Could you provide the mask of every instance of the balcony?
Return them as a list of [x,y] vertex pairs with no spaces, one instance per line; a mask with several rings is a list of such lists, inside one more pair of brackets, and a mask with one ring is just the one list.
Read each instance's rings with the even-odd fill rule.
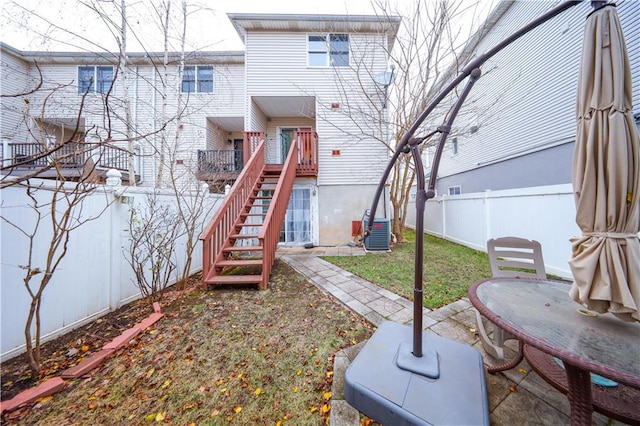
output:
[[[122,171],[124,180],[129,180],[128,171],[129,154],[126,149],[82,142],[70,142],[60,146],[46,149],[41,143],[18,143],[4,142],[2,153],[2,172],[13,176],[32,176],[42,178],[56,178],[60,177],[72,179],[80,177],[87,173],[96,173],[101,177],[108,169],[116,169]],[[140,177],[140,158],[136,150],[134,168],[136,172],[136,182]]]
[[244,163],[242,150],[198,150],[197,155],[197,179],[210,182],[219,181],[228,181],[236,179],[243,168]]

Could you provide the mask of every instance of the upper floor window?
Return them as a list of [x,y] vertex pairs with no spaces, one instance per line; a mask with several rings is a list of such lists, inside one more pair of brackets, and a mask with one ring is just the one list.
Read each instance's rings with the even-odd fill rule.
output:
[[78,93],[80,94],[97,92],[100,93],[107,93],[109,90],[113,81],[113,74],[114,76],[113,66],[82,66],[78,68]]
[[213,66],[185,66],[183,71],[182,88],[182,92],[187,93],[212,93],[214,85],[213,76]]
[[349,34],[327,34],[319,35],[308,35],[308,64],[311,66],[349,66]]
[[454,137],[451,141],[451,152],[453,156],[457,155],[458,153],[458,139]]

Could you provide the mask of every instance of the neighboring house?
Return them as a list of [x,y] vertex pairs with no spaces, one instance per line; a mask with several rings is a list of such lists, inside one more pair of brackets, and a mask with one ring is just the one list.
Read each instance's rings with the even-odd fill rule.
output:
[[[477,82],[465,104],[450,136],[438,172],[437,191],[438,195],[453,195],[495,190],[535,187],[570,183],[573,147],[576,130],[575,105],[579,64],[585,19],[592,9],[589,2],[583,2],[547,22],[504,49],[482,67],[483,75]],[[483,53],[552,7],[557,2],[502,1],[495,9],[482,30],[483,37],[472,39],[462,58]],[[633,102],[636,112],[640,111],[640,1],[620,1],[617,6],[624,32],[633,76]]]
[[[166,182],[169,165],[179,173],[181,184],[195,185],[200,179],[216,191],[236,182],[227,201],[204,235],[205,282],[210,283],[226,268],[237,266],[258,266],[255,260],[237,264],[233,260],[244,254],[266,254],[262,274],[235,281],[267,283],[275,245],[342,245],[352,240],[352,226],[368,208],[388,158],[384,125],[387,113],[381,85],[375,78],[387,70],[388,60],[401,18],[351,15],[304,15],[231,14],[227,15],[245,44],[245,52],[187,52],[182,60],[179,53],[149,53],[127,53],[126,73],[118,65],[118,53],[21,52],[1,43],[3,94],[20,96],[2,98],[3,173],[20,175],[46,165],[53,157],[38,155],[44,146],[61,148],[63,171],[71,178],[79,176],[88,162],[100,180],[108,168],[120,169],[128,181],[128,141],[133,140],[136,157],[135,178],[138,185],[155,186],[160,175]],[[88,149],[92,144],[99,143],[100,149]],[[284,162],[293,151],[291,164]]]
[[[125,140],[133,135],[136,152],[136,177],[139,185],[150,186],[156,183],[161,139],[179,137],[178,150],[169,158],[175,167],[196,170],[196,177],[219,189],[235,181],[246,162],[246,132],[266,140],[266,163],[283,163],[288,147],[296,132],[308,132],[317,138],[317,171],[296,179],[292,197],[292,210],[296,231],[283,233],[285,243],[325,245],[343,244],[351,240],[351,221],[360,219],[369,203],[387,157],[386,148],[374,138],[362,139],[359,122],[369,121],[372,113],[346,118],[344,88],[364,84],[363,92],[378,90],[373,77],[387,69],[388,54],[399,26],[399,18],[384,19],[378,16],[229,14],[230,19],[246,46],[245,52],[187,52],[181,82],[178,53],[170,53],[167,68],[163,67],[163,53],[127,53],[130,120],[134,134],[127,136],[123,103],[124,85],[118,67],[118,55],[113,53],[23,52],[2,44],[2,94],[24,94],[13,98],[2,98],[3,168],[18,157],[21,165],[33,168],[38,162],[24,163],[34,155],[19,144],[59,144],[72,135],[75,143],[111,140],[110,146],[128,147]],[[127,175],[127,152],[111,150],[98,156],[100,169],[119,168]],[[365,94],[350,93],[349,106],[367,103]],[[42,87],[29,94],[39,80],[39,71],[43,77]],[[163,80],[169,89],[163,107]],[[78,104],[85,102],[83,112],[78,116]],[[20,173],[20,167],[13,167],[11,173]]]

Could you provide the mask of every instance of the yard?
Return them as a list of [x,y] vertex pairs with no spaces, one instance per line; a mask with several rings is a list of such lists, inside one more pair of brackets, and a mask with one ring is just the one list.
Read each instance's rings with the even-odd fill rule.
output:
[[[425,307],[433,309],[446,305],[466,296],[469,286],[476,281],[491,276],[487,254],[429,235],[425,235],[424,245],[423,278],[424,295],[423,302]],[[390,252],[377,252],[365,257],[325,257],[326,260],[408,299],[413,301],[414,275],[415,231],[407,230],[405,236],[409,242],[395,245]]]
[[[186,293],[168,292],[162,304],[165,317],[85,378],[69,382],[64,391],[3,417],[6,423],[70,424],[89,424],[140,423],[161,421],[185,424],[218,424],[232,422],[239,424],[323,424],[328,417],[334,353],[339,349],[367,339],[374,329],[368,323],[327,296],[285,264],[277,261],[268,291],[231,288],[206,292],[199,286],[200,278],[194,276]],[[425,242],[425,306],[433,308],[447,304],[465,296],[470,283],[489,274],[486,255],[441,239],[428,237]],[[45,345],[44,375],[53,376],[101,348],[103,344],[150,313],[150,308],[140,300]],[[411,231],[408,243],[396,245],[391,253],[374,253],[368,256],[334,257],[326,259],[410,299],[412,299],[414,235]],[[19,357],[2,364],[2,398],[6,399],[32,384],[23,358]]]
[[[162,306],[165,317],[85,378],[70,382],[64,391],[2,418],[4,423],[39,424],[45,425],[142,423],[159,421],[182,424],[280,424],[323,424],[328,417],[334,353],[339,349],[367,339],[373,328],[359,317],[332,300],[283,263],[277,262],[268,291],[238,288],[205,292],[193,282],[191,291]],[[46,374],[53,375],[102,346],[104,329],[125,329],[134,318],[148,315],[151,310],[130,307],[118,315],[111,315],[48,344]],[[3,399],[10,397],[23,383],[20,379],[28,370],[20,357],[2,365],[2,381]]]

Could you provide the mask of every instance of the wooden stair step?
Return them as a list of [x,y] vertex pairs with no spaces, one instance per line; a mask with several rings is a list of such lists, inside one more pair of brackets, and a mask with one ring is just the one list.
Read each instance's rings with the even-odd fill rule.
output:
[[241,223],[234,226],[238,227],[259,227],[264,224],[262,223]]
[[263,262],[262,259],[235,259],[231,260],[222,260],[215,263],[215,267],[243,267],[262,266]]
[[222,250],[227,253],[234,252],[240,252],[263,251],[263,247],[261,246],[230,246],[232,247],[227,247]]
[[252,217],[250,216],[257,217],[262,217],[266,216],[266,213],[241,213],[240,216],[243,217]]
[[258,235],[256,234],[231,234],[230,237],[232,239],[249,239],[258,238]]
[[270,200],[274,198],[271,196],[250,196],[249,199],[260,200]]
[[261,275],[219,275],[217,276],[211,277],[205,280],[206,285],[234,285],[257,284],[261,284]]

